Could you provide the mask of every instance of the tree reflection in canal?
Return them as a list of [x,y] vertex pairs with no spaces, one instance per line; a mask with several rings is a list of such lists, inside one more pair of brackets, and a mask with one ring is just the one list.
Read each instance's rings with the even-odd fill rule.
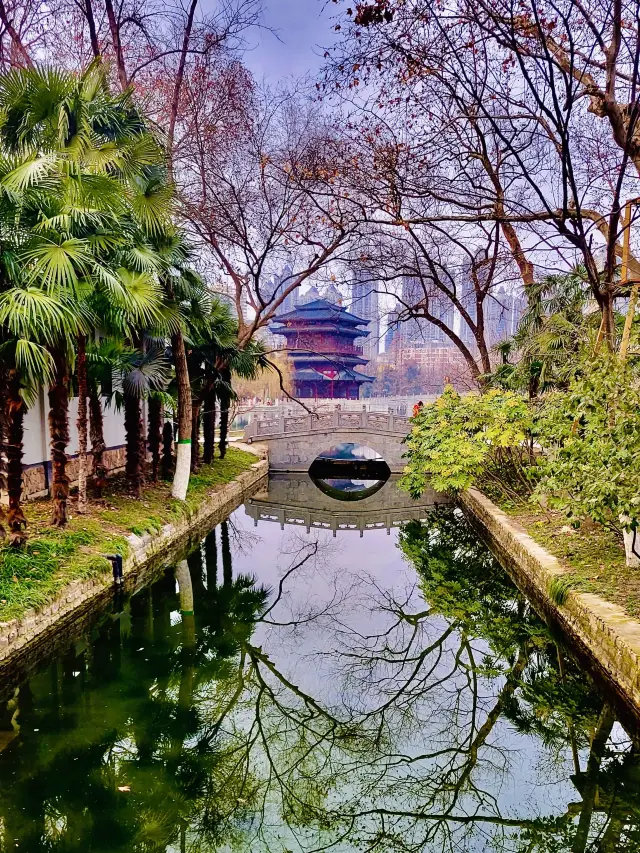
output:
[[[639,766],[634,742],[614,720],[614,713],[472,533],[458,510],[446,506],[433,513],[428,523],[408,522],[395,540],[375,531],[376,547],[387,548],[389,578],[342,567],[356,553],[347,539],[342,552],[321,534],[285,534],[278,553],[227,522],[214,531],[187,560],[94,627],[91,634],[24,684],[8,688],[0,764],[0,850],[33,853],[199,851],[480,851],[527,853],[632,853],[640,848]],[[233,569],[252,560],[271,588]]]

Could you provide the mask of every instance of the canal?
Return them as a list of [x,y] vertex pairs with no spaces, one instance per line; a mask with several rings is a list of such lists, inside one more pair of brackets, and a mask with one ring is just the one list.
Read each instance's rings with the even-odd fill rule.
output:
[[614,706],[516,588],[455,507],[431,493],[415,506],[399,491],[393,478],[382,484],[281,475],[213,530],[186,559],[163,571],[153,582],[95,617],[28,672],[3,682],[0,724],[0,852],[5,853],[195,853],[244,851],[254,853],[396,851],[535,853],[634,853],[640,849],[640,771],[638,730],[616,718]]

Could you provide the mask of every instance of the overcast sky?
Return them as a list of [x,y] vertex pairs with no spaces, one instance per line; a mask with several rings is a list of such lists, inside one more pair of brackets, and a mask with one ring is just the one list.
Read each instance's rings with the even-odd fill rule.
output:
[[276,31],[277,36],[267,31],[250,33],[249,42],[253,49],[245,53],[245,61],[257,80],[264,78],[271,83],[290,76],[299,77],[309,73],[316,74],[322,63],[322,49],[332,42],[334,34],[332,30],[339,8],[329,0],[264,0],[264,24]]

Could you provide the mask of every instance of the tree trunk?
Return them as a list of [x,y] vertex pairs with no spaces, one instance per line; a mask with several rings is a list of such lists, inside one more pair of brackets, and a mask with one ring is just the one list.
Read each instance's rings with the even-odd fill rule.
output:
[[151,479],[155,483],[158,479],[160,464],[160,450],[162,442],[162,420],[163,408],[161,400],[157,397],[151,396],[149,400],[148,447],[152,457],[152,468]]
[[214,597],[218,583],[217,574],[218,565],[217,554],[216,527],[215,526],[205,541],[206,574],[207,582],[207,588],[209,596]]
[[176,124],[187,56],[192,29],[198,0],[191,0],[184,31],[182,44],[169,116],[169,125],[167,135],[167,146],[169,173],[169,179],[172,183],[174,178],[173,161],[173,152]]
[[[6,369],[0,364],[0,495],[7,490],[7,473],[6,469],[7,455],[7,427],[8,405],[8,374]],[[4,540],[6,533],[6,516],[3,504],[0,502],[0,540]]]
[[93,10],[92,0],[85,0],[85,14],[88,26],[92,51],[95,58],[100,58],[101,54],[97,32]]
[[77,341],[77,370],[78,392],[78,405],[77,424],[79,448],[78,453],[78,495],[77,508],[79,513],[85,514],[87,506],[87,483],[88,469],[87,446],[87,385],[86,336],[79,334]]
[[605,704],[600,714],[595,732],[592,741],[581,793],[583,802],[573,842],[571,849],[572,853],[582,853],[586,850],[594,811],[596,806],[598,787],[598,778],[602,761],[605,754],[606,745],[611,733],[615,720],[610,706]]
[[4,2],[0,1],[0,20],[8,34],[15,52],[19,55],[25,67],[34,70],[34,64],[23,42],[8,15]]
[[215,389],[213,384],[206,391],[203,404],[204,408],[202,419],[203,423],[204,442],[203,451],[203,462],[208,465],[213,461],[215,445],[215,428],[216,398]]
[[605,285],[605,291],[602,297],[601,307],[602,315],[602,336],[606,345],[611,352],[615,351],[616,345],[616,332],[614,312],[614,303],[611,284]]
[[69,492],[69,477],[67,473],[67,460],[66,450],[69,440],[68,408],[69,388],[69,376],[65,354],[60,349],[53,349],[52,354],[55,365],[54,384],[49,388],[48,395],[50,409],[48,418],[50,431],[50,441],[52,464],[52,479],[51,492],[53,504],[52,526],[61,528],[67,525],[67,504]]
[[7,517],[10,544],[17,546],[21,545],[28,539],[25,531],[27,524],[21,505],[22,489],[22,472],[23,422],[26,406],[20,394],[20,381],[16,370],[10,370],[8,376],[6,410],[6,446],[7,468],[7,488],[9,503]]
[[162,477],[165,481],[171,479],[174,470],[173,447],[174,443],[173,436],[173,425],[169,422],[165,422],[162,432],[162,440],[163,448],[161,464],[162,468]]
[[195,400],[192,404],[192,421],[191,444],[191,472],[197,472],[200,464],[200,417],[201,403]]
[[219,449],[220,458],[224,458],[226,453],[229,422],[229,411],[231,396],[230,386],[231,380],[231,373],[230,368],[226,367],[221,370],[221,378],[223,383],[219,392],[220,406],[220,426]]
[[117,72],[120,85],[123,92],[127,89],[128,83],[120,35],[120,26],[118,21],[116,15],[112,0],[105,0],[105,7],[112,40],[113,51],[115,55]]
[[230,545],[228,521],[221,522],[221,547],[223,574],[223,586],[230,587],[233,581],[232,557]]
[[176,373],[178,396],[178,442],[175,471],[172,489],[172,497],[185,501],[189,482],[191,459],[191,392],[184,340],[181,330],[171,338]]
[[89,401],[90,435],[93,456],[92,475],[96,493],[100,495],[106,483],[107,469],[104,460],[104,455],[106,448],[104,437],[102,404],[98,387],[94,386],[89,389]]
[[640,568],[640,530],[632,528],[630,516],[620,515],[619,520],[623,528],[623,537],[625,552],[626,566],[630,568]]
[[171,740],[170,757],[176,761],[179,759],[187,733],[191,731],[193,695],[196,682],[196,670],[194,657],[196,646],[196,634],[194,612],[194,597],[192,580],[187,560],[183,559],[175,566],[175,577],[178,587],[182,627],[182,645],[181,652],[182,664],[177,706],[177,712],[174,724],[174,732]]
[[145,443],[143,433],[143,425],[141,413],[141,402],[139,398],[129,394],[124,395],[124,422],[126,438],[126,464],[125,473],[133,494],[137,498],[141,497],[144,480],[144,463]]

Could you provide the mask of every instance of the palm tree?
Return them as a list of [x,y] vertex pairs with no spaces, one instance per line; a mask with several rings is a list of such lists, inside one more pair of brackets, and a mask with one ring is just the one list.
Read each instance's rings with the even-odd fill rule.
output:
[[47,383],[56,388],[56,376],[63,374],[52,353],[61,351],[63,341],[84,329],[72,301],[47,295],[37,288],[17,284],[0,294],[0,327],[3,339],[1,353],[6,372],[7,487],[9,498],[8,522],[11,542],[18,545],[25,541],[26,520],[21,508],[23,419],[28,407],[34,402],[41,384]]
[[167,305],[172,311],[171,348],[176,377],[177,394],[178,440],[175,469],[172,487],[172,496],[180,500],[185,500],[189,482],[191,465],[192,425],[192,397],[185,334],[190,325],[202,321],[209,311],[210,295],[203,280],[190,266],[192,251],[181,232],[166,225],[156,228],[151,240],[152,244],[162,261],[162,268],[159,276]]
[[264,348],[259,341],[250,341],[245,347],[239,348],[235,343],[220,354],[219,366],[218,398],[220,402],[220,424],[219,447],[220,458],[224,458],[226,453],[229,425],[230,403],[236,397],[232,385],[232,378],[234,374],[244,379],[255,379],[261,370],[267,366],[264,357]]
[[190,343],[188,354],[188,367],[191,384],[192,398],[191,417],[192,421],[191,470],[196,471],[199,465],[201,411],[204,407],[204,463],[211,463],[213,456],[217,386],[220,380],[220,355],[232,345],[236,337],[237,325],[228,305],[217,298],[212,298],[209,313],[204,316],[196,314],[192,321],[189,333]]
[[[13,71],[0,80],[0,104],[5,118],[0,129],[0,142],[17,161],[2,181],[5,190],[19,197],[21,225],[30,235],[22,254],[31,271],[30,283],[49,294],[73,298],[80,318],[74,337],[78,340],[78,386],[82,398],[79,411],[81,509],[86,502],[86,334],[97,323],[92,304],[97,295],[105,297],[116,310],[132,309],[147,321],[156,313],[161,294],[151,270],[134,269],[144,264],[150,251],[144,244],[144,232],[162,216],[158,199],[168,199],[168,191],[156,192],[151,212],[141,201],[136,181],[163,161],[160,147],[146,129],[141,115],[133,106],[131,93],[110,97],[104,68],[94,65],[80,76],[49,70]],[[54,369],[49,393],[53,480],[54,525],[65,526],[68,491],[67,460],[69,375],[73,354],[66,338],[49,347]],[[146,291],[140,300],[140,282]]]
[[[142,425],[141,403],[154,395],[161,394],[167,385],[170,364],[166,356],[163,341],[145,337],[129,343],[117,338],[106,339],[90,350],[89,359],[91,366],[89,373],[89,383],[91,391],[92,409],[96,409],[96,421],[102,422],[102,411],[98,394],[99,386],[110,404],[123,411],[126,440],[126,475],[133,494],[139,497],[145,480],[145,464],[146,448]],[[103,452],[104,440],[101,434],[97,434],[98,453]],[[109,376],[109,390],[104,380],[107,372]]]
[[122,376],[123,402],[127,451],[126,475],[134,495],[139,497],[146,478],[145,471],[146,445],[143,429],[141,406],[141,401],[150,397],[151,393],[164,390],[168,381],[169,363],[165,356],[164,346],[159,346],[153,342],[142,344],[141,348],[134,351],[134,355]]
[[[546,389],[566,386],[574,370],[578,351],[589,336],[591,330],[597,326],[597,313],[589,313],[585,310],[591,297],[584,267],[578,266],[569,273],[548,276],[528,288],[528,305],[513,338],[500,345],[499,349],[502,355],[502,363],[491,377],[491,383],[527,391],[531,400]],[[509,360],[514,352],[519,358],[515,364]]]
[[212,298],[210,310],[206,316],[194,315],[190,325],[188,366],[192,389],[192,470],[196,470],[199,464],[200,411],[204,407],[207,416],[204,420],[204,463],[210,463],[213,458],[216,398],[220,400],[221,409],[220,432],[220,454],[222,459],[225,455],[230,403],[233,398],[232,373],[252,380],[265,365],[262,355],[263,351],[261,345],[252,342],[242,349],[237,346],[237,322],[230,309],[229,305],[218,298]]

